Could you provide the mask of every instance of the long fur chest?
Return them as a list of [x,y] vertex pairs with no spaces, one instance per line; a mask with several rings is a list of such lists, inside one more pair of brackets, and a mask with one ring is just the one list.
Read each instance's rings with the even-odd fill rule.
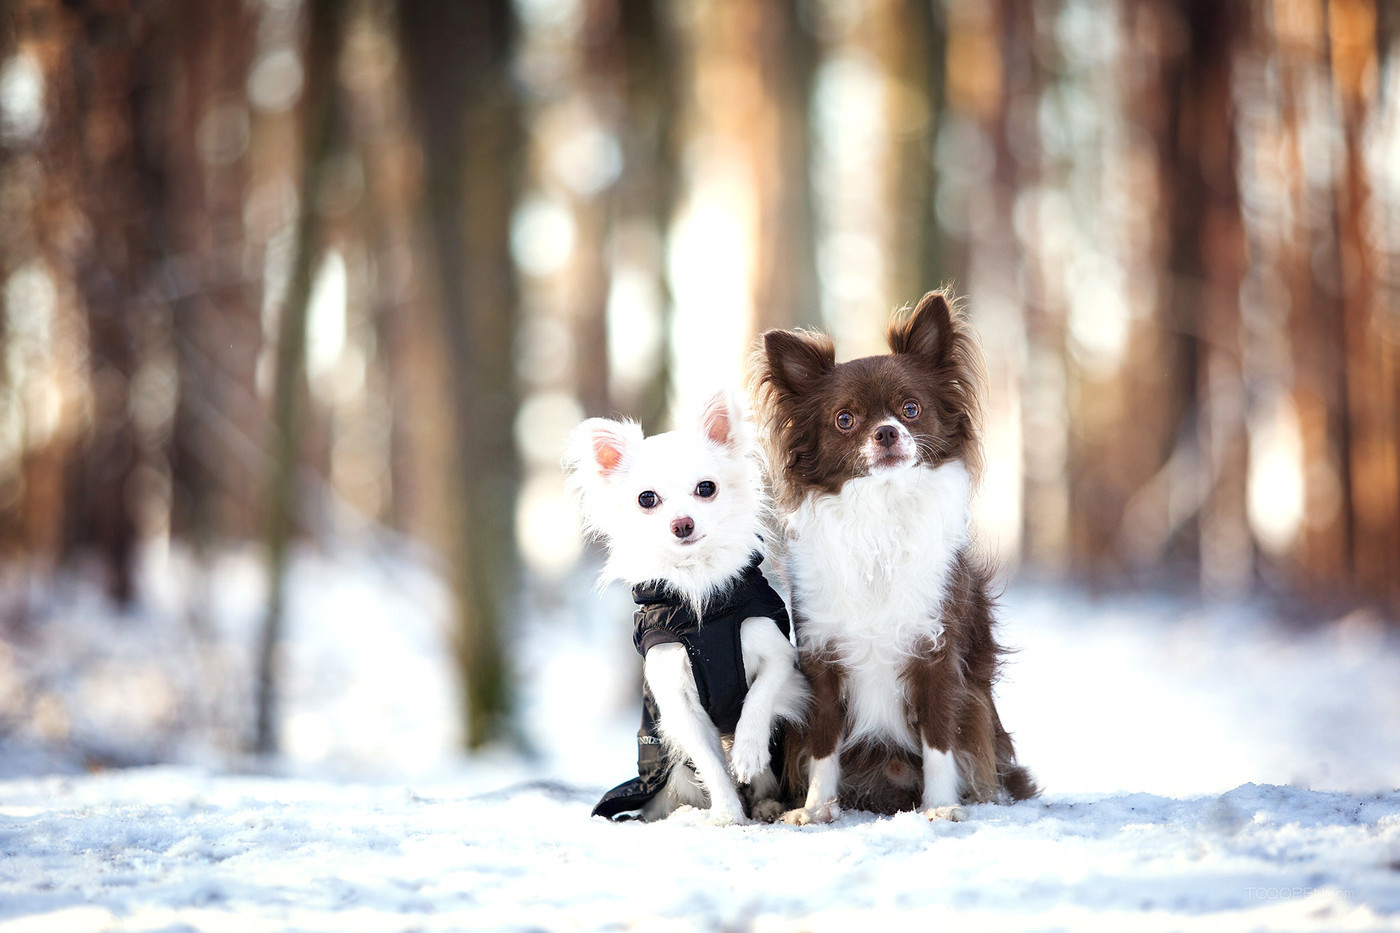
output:
[[797,635],[803,652],[818,652],[839,661],[845,670],[850,729],[846,740],[868,738],[913,745],[900,675],[910,658],[926,651],[944,635],[942,606],[958,553],[968,544],[970,479],[963,463],[956,461],[932,469],[921,467],[890,475],[878,474],[848,481],[838,494],[810,497],[789,517],[791,583],[800,622]]

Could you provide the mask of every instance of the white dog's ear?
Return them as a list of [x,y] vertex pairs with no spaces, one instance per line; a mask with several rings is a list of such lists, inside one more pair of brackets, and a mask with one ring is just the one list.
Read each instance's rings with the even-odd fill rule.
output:
[[744,414],[731,394],[722,390],[710,398],[702,408],[699,418],[699,426],[702,433],[711,441],[725,448],[738,449],[745,444],[746,439]]
[[636,422],[594,418],[581,423],[571,434],[565,458],[565,468],[579,479],[608,479],[623,469],[631,451],[643,440],[642,430]]

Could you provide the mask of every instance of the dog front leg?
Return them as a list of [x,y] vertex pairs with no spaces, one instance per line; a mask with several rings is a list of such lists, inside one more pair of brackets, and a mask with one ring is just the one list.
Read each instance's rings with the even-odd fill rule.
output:
[[839,743],[844,727],[845,711],[841,697],[845,673],[838,665],[816,657],[803,657],[802,667],[812,690],[812,704],[808,723],[803,737],[810,758],[807,795],[803,807],[790,811],[783,816],[784,821],[796,825],[832,822],[840,817],[839,794],[841,771]]
[[808,699],[806,686],[794,663],[794,648],[770,618],[754,617],[744,621],[741,628],[741,643],[745,670],[751,674],[749,687],[735,732],[731,761],[735,775],[741,782],[752,783],[769,768],[771,742],[775,725],[780,720],[792,721],[801,716]]
[[922,747],[923,787],[921,797],[921,811],[930,819],[963,820],[965,813],[960,804],[962,782],[954,749],[961,709],[959,702],[965,687],[960,668],[943,648],[932,653],[928,660],[913,665],[909,672],[908,681]]
[[655,699],[660,715],[659,728],[669,743],[691,760],[710,797],[710,823],[721,824],[745,822],[743,807],[725,762],[718,732],[701,705],[689,659],[683,646],[674,642],[650,647],[644,661],[644,675]]

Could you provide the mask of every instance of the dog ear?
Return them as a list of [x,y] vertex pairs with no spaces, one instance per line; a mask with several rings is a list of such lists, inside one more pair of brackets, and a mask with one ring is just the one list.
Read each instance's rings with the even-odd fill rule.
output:
[[949,349],[953,332],[952,311],[946,296],[942,291],[931,291],[925,294],[908,318],[891,323],[887,337],[892,353],[921,356],[936,361],[941,361]]
[[819,377],[835,367],[835,349],[831,338],[825,335],[781,330],[770,330],[763,335],[764,354],[767,361],[767,379],[780,391],[789,395],[802,395]]
[[745,436],[744,429],[745,425],[742,412],[729,392],[722,390],[713,395],[704,405],[699,416],[699,426],[702,433],[711,441],[723,447],[737,449],[742,446]]
[[565,468],[573,473],[582,473],[600,478],[608,478],[620,472],[630,450],[643,439],[641,428],[634,422],[593,418],[582,423],[571,434],[565,458]]

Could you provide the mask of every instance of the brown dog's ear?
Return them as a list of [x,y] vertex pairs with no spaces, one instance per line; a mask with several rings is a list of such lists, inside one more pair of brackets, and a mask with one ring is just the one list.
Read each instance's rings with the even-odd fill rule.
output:
[[835,367],[835,349],[831,338],[825,335],[778,330],[770,330],[763,335],[764,352],[768,363],[768,379],[782,392],[792,395],[804,393],[819,377]]
[[888,331],[887,339],[892,353],[922,356],[937,362],[942,360],[951,345],[953,330],[951,307],[944,293],[940,291],[931,291],[924,295],[914,310],[905,320],[892,322]]

